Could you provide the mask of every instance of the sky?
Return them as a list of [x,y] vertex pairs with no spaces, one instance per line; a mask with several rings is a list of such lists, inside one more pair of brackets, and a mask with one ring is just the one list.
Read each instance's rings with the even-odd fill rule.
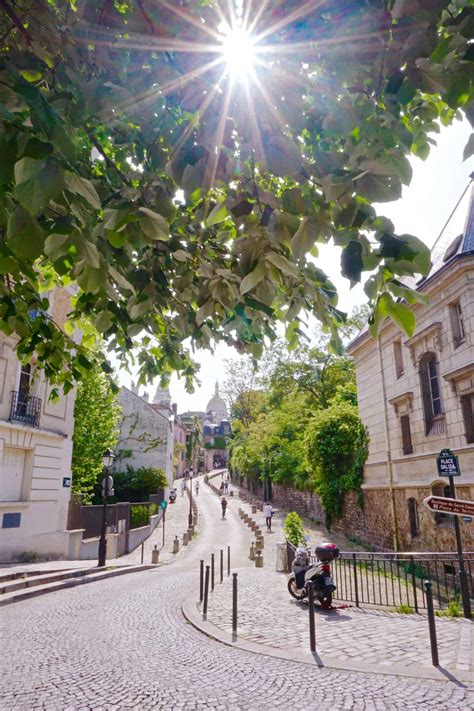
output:
[[[444,224],[469,181],[469,175],[474,169],[473,161],[462,162],[462,154],[470,133],[469,122],[457,122],[449,128],[442,128],[440,133],[434,137],[437,142],[425,162],[415,157],[411,160],[413,171],[413,176],[410,186],[404,187],[401,199],[395,202],[376,205],[378,213],[391,219],[398,234],[408,233],[417,236],[432,248]],[[195,392],[191,394],[186,392],[184,382],[173,375],[170,386],[172,401],[178,403],[178,412],[189,410],[205,410],[207,403],[213,394],[216,380],[223,386],[226,379],[225,359],[239,360],[239,356],[234,349],[220,343],[212,354],[208,351],[198,351],[193,356],[201,365],[199,379],[201,384],[196,383]],[[330,245],[318,245],[320,256],[317,263],[335,283],[339,293],[339,308],[347,312],[366,301],[362,286],[357,284],[351,291],[348,281],[340,275],[340,250]],[[454,237],[463,231],[470,191],[468,191],[444,233]],[[120,384],[130,386],[131,376],[125,373],[119,373]],[[155,387],[149,386],[141,391],[147,390],[152,395]]]

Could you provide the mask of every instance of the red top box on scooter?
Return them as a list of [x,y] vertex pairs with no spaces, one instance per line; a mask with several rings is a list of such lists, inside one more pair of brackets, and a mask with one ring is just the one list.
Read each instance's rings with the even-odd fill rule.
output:
[[317,557],[319,561],[324,562],[329,562],[335,559],[339,556],[339,549],[335,544],[331,543],[327,543],[316,546],[315,551]]

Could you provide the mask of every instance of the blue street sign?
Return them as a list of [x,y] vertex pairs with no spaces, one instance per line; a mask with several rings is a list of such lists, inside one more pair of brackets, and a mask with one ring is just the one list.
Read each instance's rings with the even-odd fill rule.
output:
[[160,502],[160,507],[162,510],[166,510],[168,503],[164,500]]

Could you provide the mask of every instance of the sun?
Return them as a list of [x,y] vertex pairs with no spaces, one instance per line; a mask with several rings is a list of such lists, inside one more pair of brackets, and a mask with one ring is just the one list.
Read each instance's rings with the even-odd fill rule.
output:
[[222,33],[222,43],[221,50],[226,69],[231,78],[241,81],[246,80],[254,67],[257,53],[256,47],[251,35],[238,25],[231,27],[227,25],[219,28]]

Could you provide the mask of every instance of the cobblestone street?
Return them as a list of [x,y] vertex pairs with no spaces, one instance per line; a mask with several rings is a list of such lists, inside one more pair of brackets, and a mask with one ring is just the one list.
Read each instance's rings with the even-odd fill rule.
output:
[[[245,572],[268,574],[267,566],[262,570],[249,569],[247,558],[249,535],[237,516],[238,500],[229,501],[228,520],[221,521],[218,498],[203,485],[198,500],[201,522],[199,534],[187,552],[168,565],[149,571],[54,593],[9,606],[2,615],[0,658],[2,672],[2,693],[0,704],[1,711],[40,709],[55,711],[150,709],[218,709],[264,711],[276,708],[332,709],[468,709],[474,707],[474,690],[460,682],[436,681],[323,669],[294,661],[274,658],[223,645],[204,635],[185,622],[181,609],[183,601],[197,599],[199,558],[209,559],[210,552],[231,545],[233,569],[238,568],[240,578]],[[272,627],[279,625],[278,608],[273,610]],[[253,606],[259,610],[258,596],[254,591]],[[215,605],[220,591],[216,589],[211,605]]]

